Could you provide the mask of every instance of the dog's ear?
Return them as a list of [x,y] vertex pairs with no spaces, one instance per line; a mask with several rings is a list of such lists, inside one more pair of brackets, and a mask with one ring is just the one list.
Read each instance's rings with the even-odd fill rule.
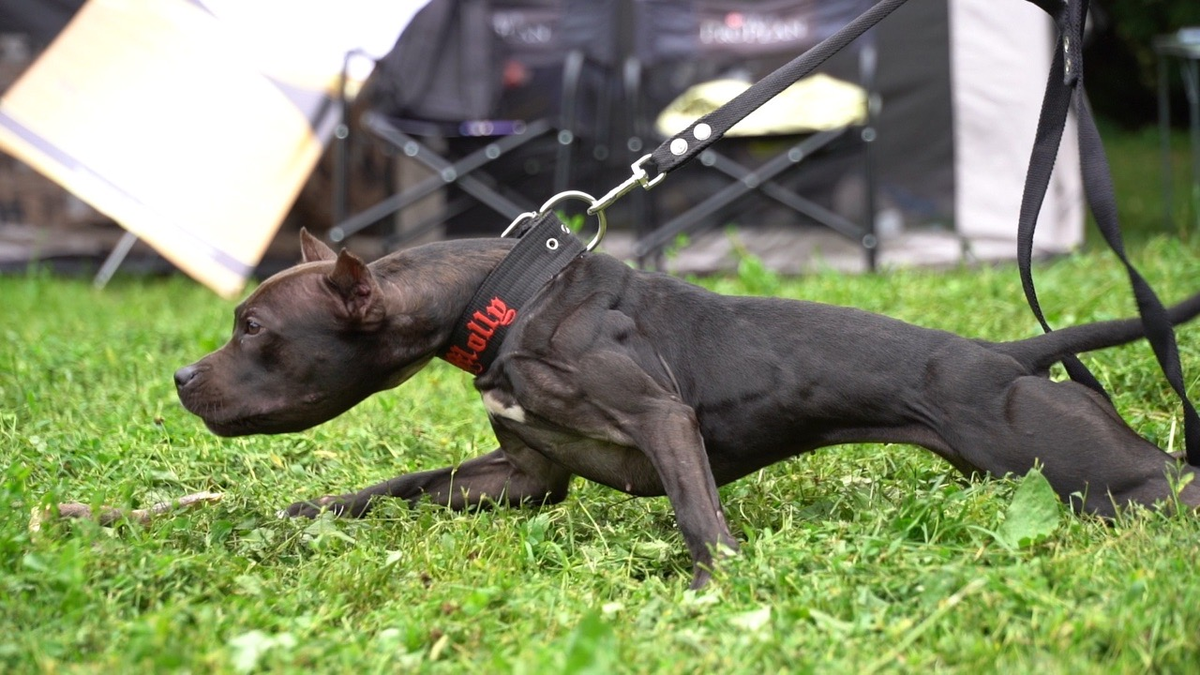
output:
[[348,319],[355,323],[366,324],[377,322],[383,318],[384,310],[378,284],[367,265],[360,258],[343,248],[336,258],[336,262],[333,271],[325,278],[331,288],[344,304]]
[[302,262],[328,261],[333,260],[338,256],[335,252],[318,239],[310,234],[303,226],[300,231],[301,246],[302,252]]

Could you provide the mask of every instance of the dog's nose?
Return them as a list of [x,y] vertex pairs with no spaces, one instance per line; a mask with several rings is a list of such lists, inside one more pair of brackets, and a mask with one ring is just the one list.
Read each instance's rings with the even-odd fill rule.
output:
[[194,379],[198,372],[198,368],[194,365],[185,366],[175,371],[174,378],[177,389],[183,389],[188,383]]

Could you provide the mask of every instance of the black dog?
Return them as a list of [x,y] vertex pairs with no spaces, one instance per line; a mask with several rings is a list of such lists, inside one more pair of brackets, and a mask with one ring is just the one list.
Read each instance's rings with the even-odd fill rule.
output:
[[[426,498],[458,509],[483,503],[540,504],[563,500],[575,474],[635,496],[668,495],[695,565],[694,587],[706,583],[715,550],[737,548],[723,515],[716,488],[765,466],[823,446],[864,442],[908,443],[928,448],[965,473],[1022,474],[1038,463],[1061,498],[1086,511],[1109,515],[1126,503],[1152,504],[1172,498],[1177,461],[1128,427],[1107,399],[1078,383],[1049,381],[1046,369],[1066,355],[1118,345],[1142,337],[1138,320],[1120,320],[1073,327],[1019,341],[1000,343],[973,340],[854,309],[790,300],[719,295],[667,276],[639,272],[606,255],[587,253],[569,264],[517,314],[502,306],[483,316],[493,325],[511,323],[493,365],[475,381],[501,447],[461,466],[400,476],[354,493],[293,504],[287,513],[312,516],[322,508],[360,517],[375,497]],[[506,239],[439,242],[388,256],[368,266],[347,251],[338,254],[303,232],[304,263],[269,278],[236,309],[234,334],[228,345],[174,374],[181,402],[219,435],[292,432],[325,422],[378,391],[397,386],[443,352],[474,291],[514,245]],[[1200,313],[1199,294],[1169,310],[1176,324]],[[1200,485],[1189,483],[1177,495],[1185,505],[1200,506]]]

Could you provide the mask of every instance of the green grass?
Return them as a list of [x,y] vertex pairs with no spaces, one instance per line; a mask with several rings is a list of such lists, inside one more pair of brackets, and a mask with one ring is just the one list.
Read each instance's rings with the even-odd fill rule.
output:
[[[495,447],[468,377],[439,362],[398,390],[374,397],[340,418],[306,433],[220,440],[178,405],[170,373],[225,342],[233,306],[185,279],[117,279],[104,291],[36,272],[0,284],[0,627],[0,670],[15,672],[596,672],[1048,672],[1193,672],[1200,661],[1200,520],[1137,512],[1112,525],[1059,511],[1058,526],[1041,542],[1013,550],[999,541],[1019,480],[962,481],[930,453],[912,447],[867,445],[830,449],[768,468],[722,489],[723,502],[743,552],[722,567],[708,590],[688,593],[689,561],[666,499],[634,499],[578,480],[564,504],[538,509],[459,514],[428,506],[386,505],[365,521],[279,521],[274,512],[292,501],[466,459]],[[992,339],[1018,338],[1037,332],[1012,267],[781,279],[749,265],[740,277],[705,281],[722,292],[763,292],[857,306],[927,325]],[[1127,282],[1111,255],[1092,250],[1037,268],[1046,313],[1057,326],[1132,313]],[[1087,357],[1131,425],[1166,448],[1179,436],[1179,409],[1144,343]],[[224,502],[140,525],[106,528],[80,521],[54,523],[35,536],[27,530],[31,511],[62,500],[137,507],[202,489],[224,492]],[[1134,257],[1166,301],[1200,290],[1200,240],[1158,236],[1145,224]],[[1178,332],[1190,392],[1200,398],[1200,325]]]
[[[1187,132],[1173,131],[1169,140],[1172,173],[1168,178],[1164,173],[1160,132],[1156,126],[1134,131],[1123,131],[1113,126],[1101,123],[1100,130],[1105,146],[1114,183],[1118,191],[1118,216],[1124,236],[1128,241],[1137,242],[1147,236],[1169,234],[1186,238],[1200,234],[1200,194],[1192,180],[1192,159]],[[1106,244],[1090,221],[1086,233],[1089,247],[1106,248]],[[1164,219],[1164,181],[1170,179],[1172,221]]]

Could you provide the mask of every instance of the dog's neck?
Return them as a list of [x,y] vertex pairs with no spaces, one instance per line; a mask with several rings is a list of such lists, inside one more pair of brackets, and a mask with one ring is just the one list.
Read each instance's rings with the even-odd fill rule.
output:
[[390,324],[386,333],[395,343],[395,349],[401,370],[411,363],[414,349],[421,351],[424,361],[444,350],[458,320],[462,315],[475,292],[513,247],[515,240],[496,238],[436,242],[393,254],[375,261],[370,267],[381,289]]
[[566,225],[553,213],[535,215],[526,225],[526,229],[502,260],[478,287],[468,305],[457,321],[448,343],[438,355],[456,367],[478,376],[486,372],[500,353],[507,334],[524,308],[552,279],[586,252],[586,247],[570,233]]

